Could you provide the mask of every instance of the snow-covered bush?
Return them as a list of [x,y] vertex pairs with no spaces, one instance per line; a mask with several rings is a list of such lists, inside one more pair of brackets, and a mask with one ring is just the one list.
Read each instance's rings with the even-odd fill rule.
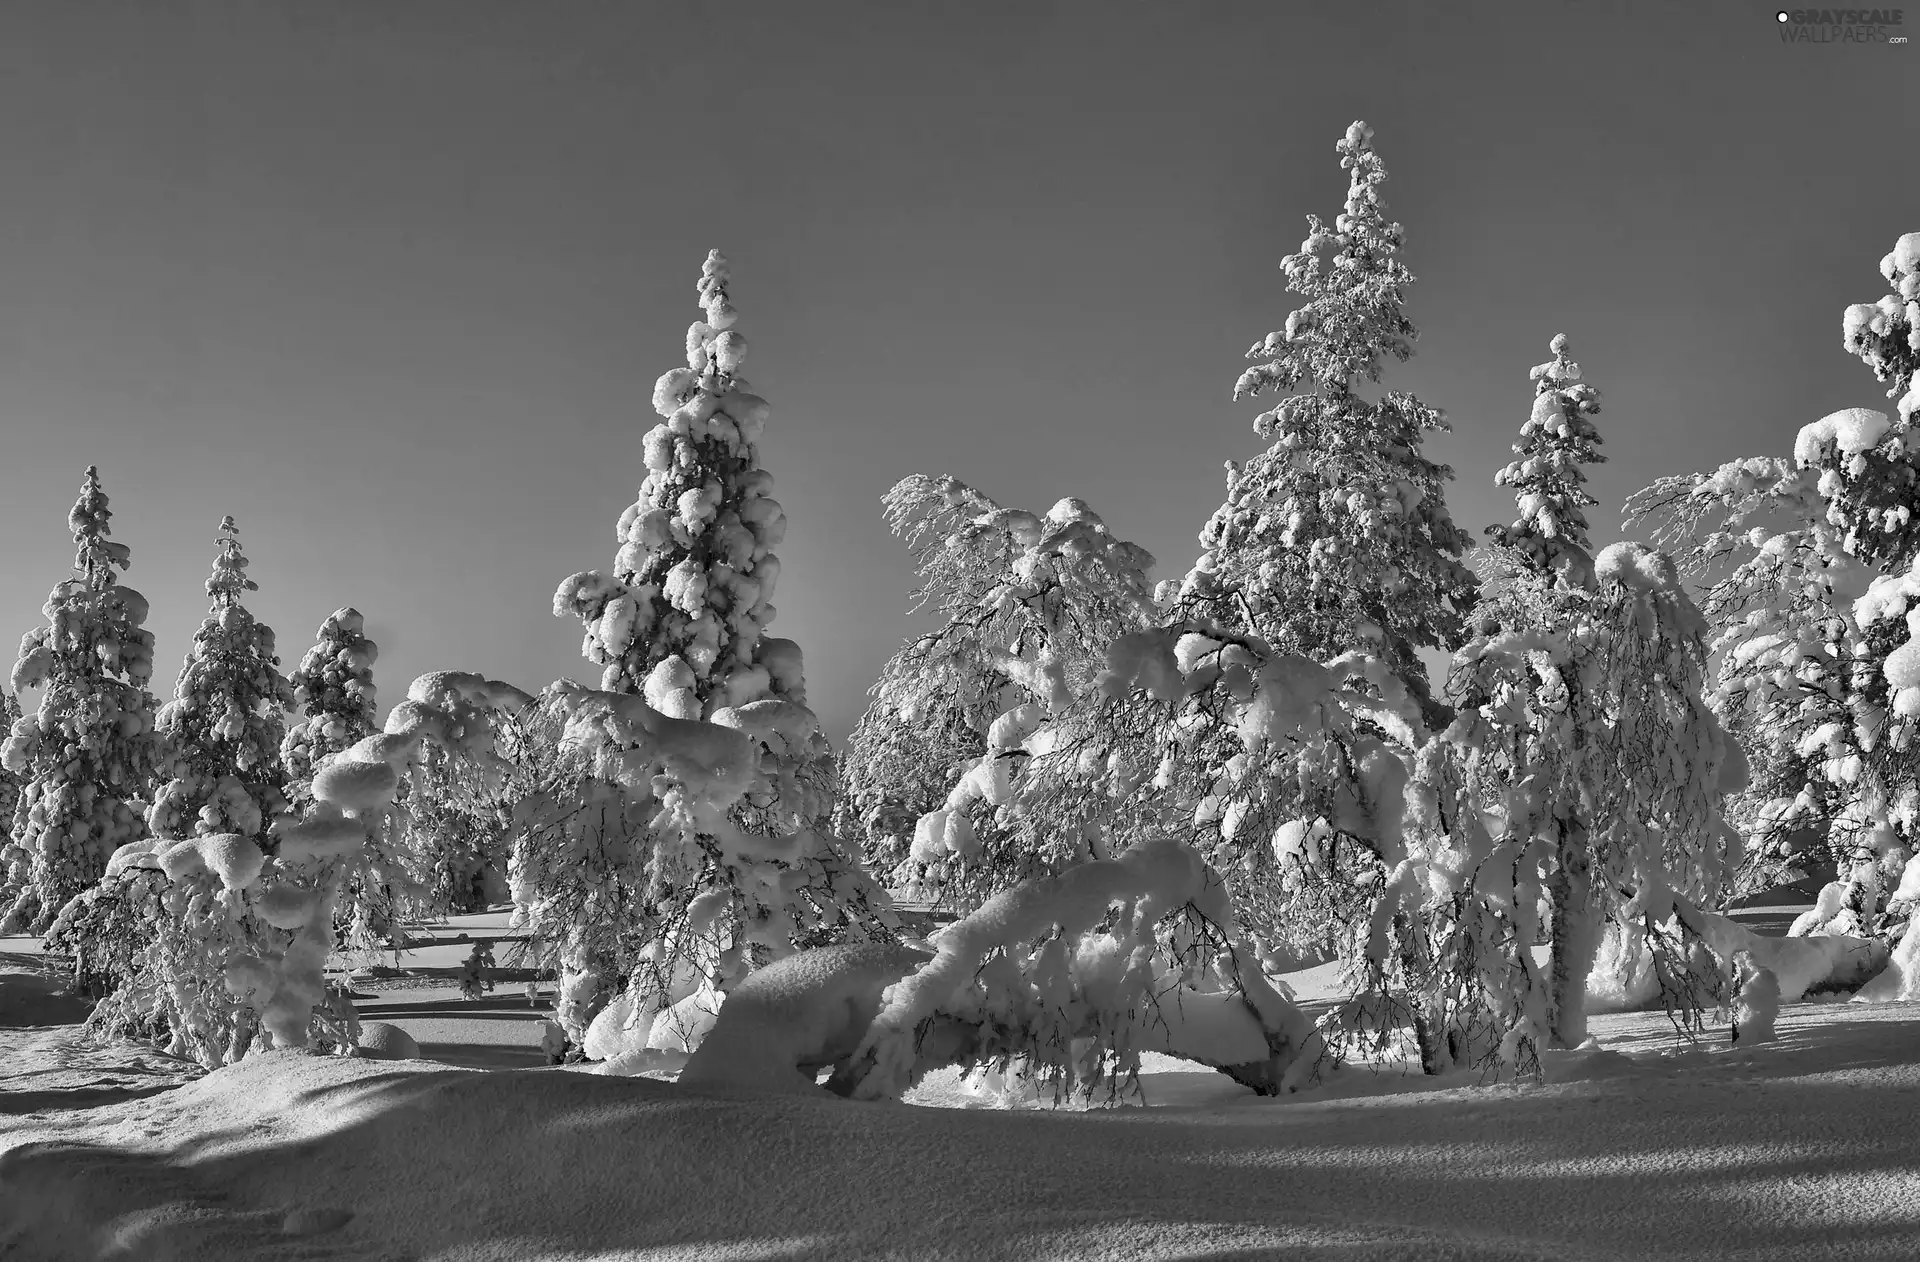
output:
[[1335,148],[1350,179],[1345,209],[1330,228],[1313,215],[1301,250],[1282,261],[1289,289],[1307,301],[1247,354],[1262,362],[1244,372],[1235,386],[1236,400],[1272,390],[1291,393],[1253,423],[1272,446],[1239,469],[1229,465],[1227,498],[1200,536],[1205,550],[1180,589],[1213,622],[1248,626],[1278,649],[1325,661],[1351,650],[1381,658],[1420,700],[1430,723],[1441,723],[1417,649],[1457,646],[1475,597],[1475,576],[1458,560],[1472,542],[1448,514],[1442,490],[1452,471],[1420,453],[1424,435],[1447,428],[1441,412],[1407,393],[1389,390],[1370,403],[1354,389],[1360,378],[1378,383],[1386,358],[1409,359],[1417,332],[1404,313],[1404,291],[1413,278],[1398,256],[1405,237],[1401,225],[1387,219],[1380,189],[1387,176],[1365,123],[1355,122]]
[[1019,880],[1073,862],[1079,847],[1033,849],[1014,845],[997,809],[1008,802],[1028,754],[1024,741],[1049,715],[1062,713],[1102,669],[1108,642],[1149,625],[1154,612],[1147,574],[1154,559],[1140,547],[1117,539],[1083,501],[1063,498],[1044,517],[1002,506],[956,479],[915,475],[892,487],[886,498],[889,525],[912,547],[923,585],[914,593],[915,609],[932,605],[945,624],[911,640],[886,663],[841,762],[841,790],[836,819],[841,835],[860,837],[869,867],[915,897],[971,906]]
[[68,522],[77,546],[74,577],[55,586],[43,609],[48,624],[25,633],[11,679],[11,689],[43,688],[37,711],[16,720],[0,754],[0,762],[21,779],[10,844],[1,849],[0,933],[45,932],[68,901],[98,881],[117,846],[144,834],[144,804],[164,763],[165,743],[155,728],[154,701],[146,686],[153,669],[153,639],[143,627],[149,604],[136,590],[115,583],[115,570],[130,566],[130,548],[108,539],[111,513],[95,467],[90,467]]
[[[676,928],[699,898],[713,892],[727,904],[716,931],[734,944],[714,984],[729,985],[745,970],[796,946],[796,935],[885,933],[869,900],[885,900],[824,825],[831,809],[834,760],[806,699],[801,650],[791,641],[766,636],[786,523],[757,450],[770,409],[739,373],[748,347],[729,296],[728,264],[716,250],[707,259],[697,288],[704,317],[687,330],[687,362],[658,380],[652,401],[661,419],[642,440],[648,475],[616,528],[620,548],[612,571],[573,574],[555,592],[554,613],[578,615],[588,630],[582,652],[604,667],[601,691],[556,685],[527,730],[526,756],[537,761],[516,807],[512,871],[516,916],[562,974],[561,1022],[577,1041],[609,983],[630,977],[635,988],[663,994],[679,985],[684,958]],[[707,759],[723,758],[724,775]]]

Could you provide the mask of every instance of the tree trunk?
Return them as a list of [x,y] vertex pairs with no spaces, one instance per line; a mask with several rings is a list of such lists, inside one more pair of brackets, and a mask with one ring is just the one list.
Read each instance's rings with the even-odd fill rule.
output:
[[1554,869],[1547,883],[1552,905],[1550,952],[1550,1046],[1564,1049],[1577,1047],[1587,1039],[1585,1001],[1588,978],[1599,946],[1599,928],[1592,897],[1592,876],[1586,829],[1578,821],[1559,820]]

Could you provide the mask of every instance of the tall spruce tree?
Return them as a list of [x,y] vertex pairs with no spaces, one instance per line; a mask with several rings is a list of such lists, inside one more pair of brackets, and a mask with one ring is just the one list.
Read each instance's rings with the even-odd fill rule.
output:
[[[660,377],[652,399],[661,420],[642,440],[648,475],[615,531],[621,546],[612,572],[575,573],[558,587],[552,609],[586,624],[585,656],[604,667],[600,692],[558,686],[543,699],[552,712],[569,715],[567,749],[584,749],[582,712],[639,715],[642,727],[663,721],[709,721],[670,730],[754,752],[745,788],[718,793],[708,778],[673,769],[662,777],[661,809],[648,802],[657,789],[615,769],[643,752],[629,747],[586,778],[521,810],[537,820],[516,837],[512,877],[520,917],[537,942],[555,946],[565,978],[559,1019],[574,1034],[612,974],[632,974],[634,987],[665,996],[695,934],[683,929],[693,902],[704,897],[699,922],[734,944],[707,980],[722,988],[771,955],[875,926],[870,879],[823,826],[831,810],[834,770],[831,750],[806,700],[801,651],[793,641],[766,636],[786,522],[757,446],[770,409],[739,373],[748,351],[730,295],[727,262],[716,250],[708,255],[697,287],[704,316],[686,333],[687,364]],[[628,730],[630,718],[602,723],[604,734]],[[673,744],[655,733],[641,743],[655,749]]]
[[1459,559],[1471,543],[1448,514],[1442,490],[1452,471],[1420,454],[1424,435],[1447,428],[1441,413],[1410,394],[1390,390],[1370,402],[1355,389],[1361,379],[1377,384],[1386,358],[1409,359],[1417,332],[1404,313],[1404,291],[1413,278],[1398,256],[1405,237],[1401,225],[1387,220],[1380,189],[1387,176],[1365,123],[1356,121],[1336,147],[1350,180],[1345,209],[1330,229],[1312,214],[1301,250],[1283,260],[1289,290],[1307,301],[1248,353],[1259,362],[1235,384],[1236,400],[1275,390],[1289,395],[1254,421],[1254,429],[1273,445],[1229,474],[1228,497],[1200,535],[1204,550],[1182,590],[1214,619],[1226,625],[1248,625],[1276,647],[1324,661],[1354,649],[1379,657],[1412,689],[1433,722],[1444,714],[1433,702],[1419,648],[1457,646],[1475,599],[1476,579]]
[[[616,533],[621,545],[611,576],[597,570],[572,576],[559,587],[554,604],[556,615],[576,614],[586,626],[584,656],[604,666],[602,689],[643,695],[650,706],[674,718],[712,719],[718,711],[771,702],[787,702],[808,719],[801,653],[795,642],[762,634],[777,612],[771,600],[782,567],[774,550],[786,536],[786,516],[772,493],[773,477],[760,466],[758,442],[770,410],[739,373],[749,348],[728,293],[729,266],[717,250],[709,253],[697,288],[705,318],[689,326],[686,367],[667,372],[656,384],[652,403],[662,419],[643,439],[647,473],[638,500],[621,514]],[[763,805],[790,824],[816,821],[829,809],[833,771],[831,753],[815,722],[807,732],[792,731],[783,757],[779,801]]]
[[286,711],[294,703],[293,689],[279,671],[273,630],[255,619],[242,602],[245,593],[259,590],[257,583],[246,577],[247,564],[232,516],[222,519],[217,553],[205,589],[214,601],[186,656],[173,697],[159,712],[157,726],[171,743],[174,760],[173,777],[156,795],[147,819],[151,833],[162,840],[230,833],[252,838],[263,837],[269,823],[286,808],[286,772],[280,758]]
[[65,903],[98,880],[115,848],[144,834],[143,806],[162,764],[165,744],[155,726],[153,699],[146,687],[154,666],[152,634],[143,628],[149,604],[136,590],[117,584],[115,571],[130,566],[130,548],[109,538],[111,513],[95,467],[90,467],[68,521],[77,547],[74,576],[54,587],[43,610],[48,623],[25,634],[11,680],[13,689],[45,688],[38,710],[17,720],[0,759],[23,783],[14,818],[13,843],[5,849],[6,877],[0,885],[0,931],[44,933]]

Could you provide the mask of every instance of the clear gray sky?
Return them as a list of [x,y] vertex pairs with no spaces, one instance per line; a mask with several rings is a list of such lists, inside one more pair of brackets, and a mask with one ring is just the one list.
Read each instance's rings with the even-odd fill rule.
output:
[[592,681],[576,623],[550,616],[551,591],[569,572],[612,565],[615,521],[640,484],[652,381],[680,361],[700,263],[711,246],[730,256],[755,388],[774,405],[762,451],[790,520],[774,631],[803,643],[813,701],[838,741],[908,628],[909,558],[883,525],[878,497],[908,472],[953,473],[1007,504],[1036,509],[1078,494],[1177,576],[1223,491],[1222,461],[1256,452],[1252,406],[1230,400],[1242,353],[1292,307],[1276,264],[1345,193],[1332,147],[1353,118],[1375,125],[1391,212],[1406,225],[1420,353],[1387,381],[1448,410],[1457,432],[1429,449],[1459,471],[1449,502],[1474,534],[1513,507],[1491,481],[1531,403],[1526,373],[1561,331],[1604,396],[1597,536],[1615,539],[1620,499],[1658,475],[1789,448],[1798,425],[1843,406],[1888,406],[1868,372],[1839,348],[1841,308],[1885,293],[1875,265],[1899,233],[1920,229],[1920,46],[1783,44],[1769,3],[899,3],[91,2],[0,7],[0,634],[24,633],[72,557],[64,520],[87,464],[97,462],[153,617],[163,696],[208,602],[202,590],[222,514],[235,514],[261,590],[250,602],[294,665],[329,610],[355,604],[379,643],[382,709],[426,669],[473,669],[532,689],[565,674]]

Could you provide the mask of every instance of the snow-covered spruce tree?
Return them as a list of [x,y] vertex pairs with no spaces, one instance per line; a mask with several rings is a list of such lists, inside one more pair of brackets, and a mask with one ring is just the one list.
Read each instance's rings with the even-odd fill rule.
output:
[[1062,713],[1102,669],[1108,642],[1148,625],[1154,612],[1147,575],[1152,555],[1113,536],[1082,500],[1062,499],[1044,517],[1005,508],[957,479],[915,475],[894,486],[886,497],[889,525],[913,548],[922,583],[914,594],[916,609],[932,604],[945,621],[941,627],[911,640],[887,662],[843,758],[838,820],[841,835],[861,836],[870,870],[888,874],[913,896],[972,905],[1030,875],[1051,871],[1090,853],[1077,834],[1041,851],[1015,845],[998,809],[1010,801],[1027,753],[1023,742],[1046,718]]
[[[727,263],[716,250],[706,260],[698,287],[704,318],[688,328],[686,365],[660,377],[652,400],[662,420],[643,439],[648,472],[638,499],[620,517],[614,570],[573,575],[556,591],[554,611],[579,616],[587,627],[584,654],[604,667],[601,692],[644,700],[648,713],[678,722],[707,721],[748,734],[757,753],[747,791],[728,798],[726,824],[771,844],[785,875],[764,886],[746,878],[752,863],[705,831],[712,813],[674,804],[693,790],[639,786],[662,806],[648,816],[624,782],[614,799],[585,781],[522,818],[514,867],[516,898],[528,927],[566,972],[561,1021],[576,1038],[601,980],[632,975],[634,986],[664,994],[678,965],[665,962],[670,926],[706,891],[724,891],[730,906],[713,931],[738,945],[713,983],[724,987],[757,960],[817,936],[882,931],[867,901],[872,882],[823,826],[831,810],[833,758],[806,699],[800,649],[791,641],[766,636],[786,523],[757,450],[769,408],[738,373],[748,349],[729,296]],[[577,710],[580,690],[562,690],[559,706]],[[623,746],[635,732],[621,720],[615,743]],[[654,718],[628,716],[645,728]]]
[[1580,366],[1570,358],[1566,334],[1556,334],[1549,345],[1554,360],[1531,369],[1530,378],[1535,384],[1535,402],[1513,451],[1518,458],[1496,474],[1496,484],[1513,489],[1519,516],[1510,526],[1490,526],[1486,532],[1498,546],[1510,549],[1531,569],[1540,574],[1566,574],[1569,585],[1590,586],[1592,562],[1589,528],[1583,509],[1598,503],[1584,488],[1587,479],[1583,466],[1606,461],[1597,449],[1602,440],[1590,418],[1599,413],[1599,392],[1581,379]]
[[375,732],[375,689],[371,670],[377,658],[377,645],[365,636],[363,616],[354,608],[342,608],[329,615],[316,633],[316,641],[289,677],[295,703],[306,717],[289,727],[280,750],[294,799],[303,805],[311,799],[306,790],[314,773],[329,758]]
[[258,590],[258,584],[245,576],[247,565],[233,517],[221,520],[219,547],[206,588],[214,603],[189,649],[171,701],[160,709],[156,726],[170,742],[174,756],[173,779],[158,791],[147,818],[151,835],[164,841],[225,832],[256,838],[286,807],[286,771],[280,759],[286,711],[294,705],[294,689],[280,673],[273,630],[255,619],[242,602],[245,593]]
[[1754,769],[1751,787],[1735,805],[1735,816],[1749,839],[1745,885],[1758,886],[1799,874],[1823,856],[1836,863],[1841,881],[1826,928],[1840,932],[1897,932],[1906,916],[1886,919],[1886,900],[1920,841],[1920,778],[1910,751],[1920,692],[1901,700],[1912,597],[1906,589],[1920,543],[1911,508],[1917,478],[1915,412],[1920,403],[1920,232],[1903,236],[1880,268],[1896,291],[1873,305],[1850,306],[1843,317],[1843,345],[1868,363],[1898,401],[1896,417],[1861,407],[1837,412],[1801,429],[1792,458],[1734,460],[1712,473],[1666,478],[1634,496],[1628,507],[1678,547],[1687,571],[1709,585],[1702,607],[1716,628],[1717,681],[1712,701],[1748,749]]
[[[234,519],[222,520],[217,554],[205,589],[214,601],[186,656],[172,699],[160,709],[156,725],[172,751],[171,778],[158,789],[147,815],[148,832],[158,845],[215,836],[244,838],[257,846],[286,807],[285,772],[278,758],[292,689],[279,672],[273,630],[255,620],[243,603],[244,593],[259,589],[249,578]],[[204,1064],[223,1064],[231,1048],[249,1043],[255,1031],[222,982],[228,964],[260,947],[240,902],[222,896],[221,879],[202,865],[175,874],[125,867],[64,909],[49,939],[72,943],[77,959],[112,951],[101,931],[118,929],[126,919],[142,920],[143,944],[126,975],[93,1014],[92,1027],[117,1035],[166,1029],[173,1054],[192,1056]]]
[[[372,669],[378,655],[377,644],[364,635],[364,618],[357,609],[337,609],[319,626],[315,641],[290,677],[295,703],[306,717],[289,727],[280,750],[289,780],[289,797],[296,813],[312,807],[311,780],[334,756],[379,730],[374,720],[376,693]],[[425,852],[410,849],[407,839],[376,832],[356,855],[358,868],[349,874],[334,908],[348,947],[361,953],[375,950],[388,940],[394,922],[407,910],[427,911],[431,902],[428,877],[423,876]],[[401,784],[395,827],[409,827],[412,783]]]
[[69,522],[76,545],[75,576],[55,586],[43,610],[48,623],[25,634],[11,680],[13,689],[44,688],[38,710],[15,721],[0,759],[22,782],[0,893],[0,932],[45,932],[66,902],[97,881],[115,847],[144,833],[143,809],[164,760],[164,742],[155,729],[153,699],[146,686],[153,669],[151,633],[142,628],[149,606],[139,593],[115,582],[115,570],[130,566],[130,548],[108,539],[110,511],[95,468],[90,466]]
[[1254,421],[1255,431],[1273,445],[1229,474],[1227,498],[1200,536],[1205,550],[1182,588],[1212,622],[1248,626],[1276,648],[1326,661],[1354,649],[1382,658],[1420,701],[1432,724],[1445,717],[1432,697],[1418,648],[1457,646],[1475,597],[1475,578],[1459,559],[1472,542],[1448,515],[1442,487],[1452,472],[1420,454],[1425,434],[1446,428],[1442,413],[1409,394],[1389,390],[1370,403],[1355,390],[1358,381],[1378,382],[1386,358],[1409,359],[1417,332],[1404,313],[1404,291],[1413,278],[1399,258],[1402,226],[1387,219],[1379,188],[1387,176],[1365,123],[1354,122],[1336,148],[1351,179],[1345,208],[1330,230],[1314,215],[1300,250],[1283,261],[1289,289],[1307,301],[1248,353],[1262,362],[1244,372],[1235,386],[1236,400],[1275,390],[1290,395]]

